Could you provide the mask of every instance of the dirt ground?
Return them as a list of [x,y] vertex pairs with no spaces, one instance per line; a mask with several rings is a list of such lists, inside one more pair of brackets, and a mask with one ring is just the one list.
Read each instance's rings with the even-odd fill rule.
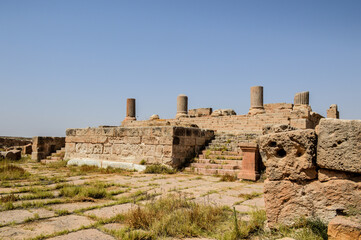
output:
[[[122,224],[108,221],[117,215],[156,199],[172,194],[186,197],[200,203],[205,203],[233,207],[247,219],[247,212],[255,208],[264,210],[263,183],[245,182],[241,181],[229,182],[220,181],[221,177],[196,175],[187,173],[165,174],[147,174],[134,172],[121,172],[109,173],[93,171],[88,171],[79,167],[66,167],[61,164],[49,164],[45,165],[37,162],[27,161],[18,164],[32,175],[22,180],[2,180],[0,187],[0,197],[1,201],[0,216],[0,239],[113,239],[117,238],[111,235],[109,230],[123,228]],[[61,194],[61,189],[65,186],[74,186],[84,187],[91,186],[104,188],[109,195],[105,198],[68,197]]]

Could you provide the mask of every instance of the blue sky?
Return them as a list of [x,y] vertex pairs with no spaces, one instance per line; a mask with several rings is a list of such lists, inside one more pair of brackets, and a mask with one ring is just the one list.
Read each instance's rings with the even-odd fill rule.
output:
[[310,103],[313,110],[325,116],[327,108],[332,104],[338,104],[341,118],[361,120],[361,1],[307,0],[298,1],[280,0],[219,1],[205,0],[186,0],[100,1],[82,0],[26,1],[0,0],[0,81],[1,85],[0,100],[2,110],[0,120],[0,135],[11,136],[63,136],[66,128],[74,128],[103,125],[119,125],[125,116],[126,98],[137,98],[137,119],[147,119],[153,114],[159,114],[161,118],[173,118],[176,113],[176,96],[182,93],[189,96],[189,109],[201,107],[232,108],[239,114],[247,114],[250,105],[249,90],[251,86],[264,85],[264,103],[293,102],[294,93],[310,90]]

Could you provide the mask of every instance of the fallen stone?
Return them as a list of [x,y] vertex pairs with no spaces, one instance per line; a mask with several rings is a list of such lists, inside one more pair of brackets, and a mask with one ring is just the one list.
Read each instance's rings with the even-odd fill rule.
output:
[[47,239],[50,240],[84,240],[95,239],[109,240],[113,240],[117,239],[96,229],[85,229],[87,230],[82,230],[59,236],[52,238]]
[[268,124],[263,127],[263,135],[267,134],[276,133],[291,131],[296,130],[298,129],[289,125],[281,124],[272,125],[274,124]]
[[269,134],[259,137],[259,147],[262,160],[266,168],[267,176],[269,180],[280,180],[284,179],[293,180],[306,180],[315,179],[317,176],[316,167],[314,163],[316,154],[316,136],[314,130],[306,129],[308,130],[298,130]]
[[318,139],[317,156],[317,164],[322,168],[360,173],[361,173],[361,163],[360,159],[361,153],[361,120],[351,120],[329,119],[321,119],[318,129],[319,133]]
[[340,239],[345,240],[361,240],[361,219],[354,217],[337,216],[329,222],[328,229],[328,234],[329,240],[336,240]]

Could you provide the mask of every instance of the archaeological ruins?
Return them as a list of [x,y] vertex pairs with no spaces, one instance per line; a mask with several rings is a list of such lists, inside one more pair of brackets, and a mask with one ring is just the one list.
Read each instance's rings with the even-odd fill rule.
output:
[[[231,109],[223,109],[201,108],[188,110],[188,97],[182,94],[177,97],[177,111],[174,119],[162,119],[156,114],[151,116],[149,120],[140,121],[136,119],[136,99],[128,98],[126,104],[126,115],[120,126],[103,126],[78,129],[66,129],[66,138],[58,137],[35,137],[30,141],[6,143],[6,139],[1,139],[2,148],[7,149],[0,154],[5,157],[19,150],[28,154],[32,152],[32,159],[45,162],[58,161],[62,159],[69,160],[67,165],[90,165],[104,168],[111,167],[143,171],[147,165],[158,164],[188,172],[205,175],[229,175],[241,180],[256,181],[265,173],[264,196],[268,226],[272,228],[279,224],[292,225],[298,216],[316,217],[326,222],[332,222],[329,226],[329,235],[335,239],[340,235],[340,219],[351,209],[361,209],[361,120],[340,120],[337,105],[333,104],[327,110],[326,118],[312,111],[309,101],[309,91],[295,94],[293,103],[263,103],[263,86],[255,86],[250,89],[250,109],[247,115],[238,115]],[[9,146],[17,146],[16,149]]]

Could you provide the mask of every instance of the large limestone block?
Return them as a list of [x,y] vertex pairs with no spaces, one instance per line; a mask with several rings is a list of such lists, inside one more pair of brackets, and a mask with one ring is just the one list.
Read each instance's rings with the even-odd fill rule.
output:
[[314,130],[295,130],[293,131],[275,133],[264,135],[259,138],[259,145],[261,157],[263,162],[266,167],[266,171],[268,179],[273,180],[280,180],[284,179],[293,180],[304,180],[315,179],[317,175],[315,163],[316,145],[316,135]]
[[361,182],[356,182],[348,180],[333,180],[325,182],[314,181],[310,183],[300,182],[294,182],[286,180],[278,181],[272,181],[266,180],[264,187],[264,195],[267,217],[269,226],[272,227],[279,223],[289,225],[293,224],[296,220],[302,216],[309,217],[315,217],[320,218],[323,222],[328,222],[335,217],[337,213],[341,213],[350,208],[361,208],[359,204],[361,201]]
[[318,129],[319,134],[318,138],[317,159],[317,163],[320,167],[328,169],[346,171],[358,173],[361,173],[361,120],[351,120],[329,119],[321,119]]

